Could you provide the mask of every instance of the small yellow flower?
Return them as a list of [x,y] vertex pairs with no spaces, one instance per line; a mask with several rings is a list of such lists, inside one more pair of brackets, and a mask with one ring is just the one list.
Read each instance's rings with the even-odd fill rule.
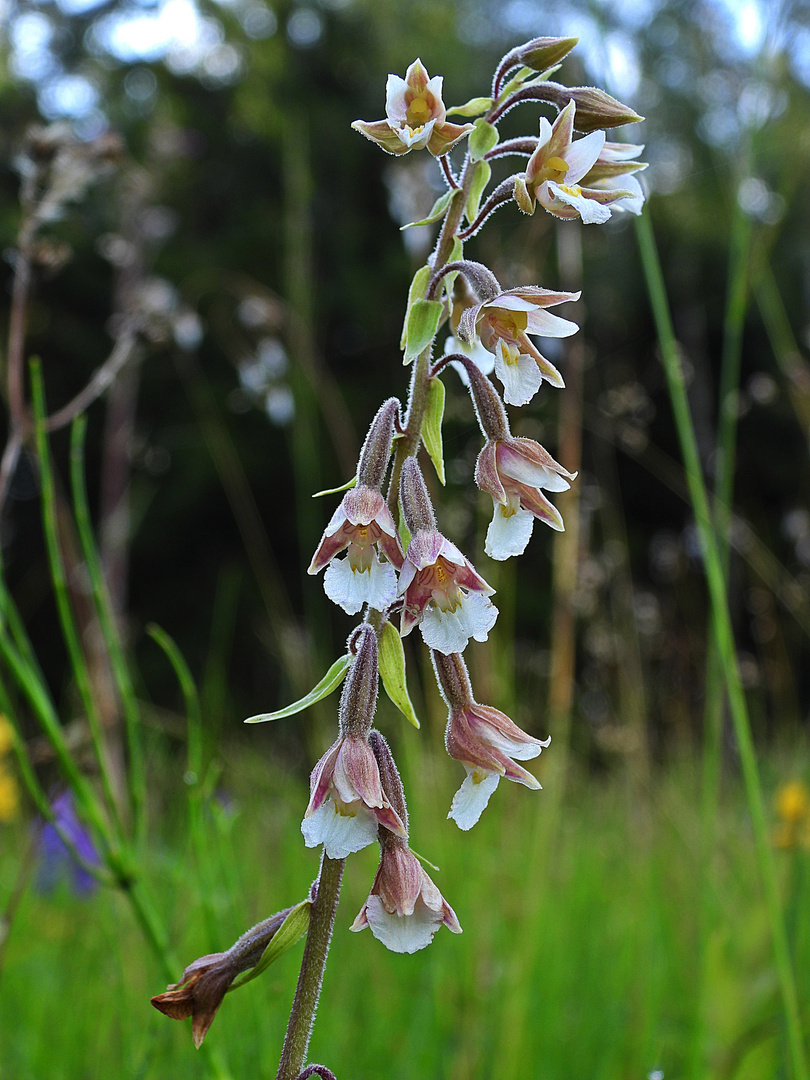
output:
[[780,786],[774,797],[775,808],[780,821],[773,830],[773,842],[776,847],[787,850],[797,847],[810,848],[810,792],[805,784],[799,780],[793,780]]
[[810,794],[806,785],[801,780],[794,780],[780,786],[775,795],[775,803],[778,816],[787,824],[797,824],[810,814]]
[[19,788],[13,776],[0,765],[0,824],[8,823],[15,819],[19,813],[20,803]]

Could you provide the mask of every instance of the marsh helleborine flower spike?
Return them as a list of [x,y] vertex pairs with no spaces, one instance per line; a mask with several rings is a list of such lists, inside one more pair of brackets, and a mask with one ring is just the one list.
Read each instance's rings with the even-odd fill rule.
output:
[[[394,521],[380,490],[391,453],[394,417],[399,412],[399,402],[394,397],[383,404],[371,424],[358,463],[357,486],[347,493],[331,518],[307,571],[314,575],[325,566],[324,589],[329,598],[350,614],[356,614],[365,604],[382,611],[395,600],[397,585],[396,571],[402,566],[403,557]],[[340,560],[335,557],[347,548],[347,558]]]
[[564,385],[560,372],[539,352],[527,335],[531,334],[547,337],[568,337],[578,330],[577,324],[548,312],[546,308],[565,302],[578,300],[581,294],[549,290],[536,286],[526,286],[506,291],[491,299],[477,303],[465,309],[459,318],[458,337],[471,345],[478,335],[482,345],[495,356],[495,372],[503,384],[505,401],[512,405],[522,405],[530,402],[544,379],[557,388]]
[[[381,860],[367,900],[350,928],[353,932],[369,927],[373,935],[392,952],[413,953],[429,945],[440,926],[445,924],[453,933],[461,933],[461,927],[455,914],[409,847],[406,839],[381,826],[379,833]],[[407,812],[404,793],[398,771],[386,742],[378,732],[372,732],[369,741],[379,766],[384,790],[403,821],[407,823]]]
[[362,624],[349,640],[357,649],[356,657],[344,684],[339,710],[340,736],[314,767],[310,781],[311,795],[301,827],[307,847],[323,844],[326,855],[333,859],[340,859],[374,842],[379,824],[402,837],[407,833],[406,826],[391,805],[382,788],[378,765],[368,742],[378,694],[378,663],[376,634],[370,625]]
[[542,787],[534,776],[518,765],[515,761],[535,758],[550,744],[550,737],[544,741],[531,737],[498,710],[478,704],[474,699],[466,667],[460,654],[446,656],[434,651],[432,657],[440,689],[450,710],[445,739],[448,753],[464,765],[467,775],[453,799],[448,817],[455,820],[461,830],[468,830],[477,822],[502,776],[536,790]]
[[444,155],[473,129],[473,123],[458,125],[446,121],[446,109],[442,100],[442,76],[431,78],[418,57],[408,68],[405,79],[393,74],[388,77],[386,96],[386,119],[375,122],[355,121],[351,126],[389,153],[402,156],[412,150],[426,148],[435,158]]
[[431,648],[444,653],[462,652],[471,637],[483,642],[497,619],[498,610],[489,599],[494,591],[453,543],[437,530],[429,496],[416,460],[409,457],[403,465],[400,488],[400,502],[412,536],[400,574],[398,591],[404,600],[400,634],[405,636],[419,623],[424,642]]
[[541,118],[538,145],[529,160],[525,175],[515,181],[515,198],[524,213],[533,214],[537,203],[555,216],[568,219],[580,217],[584,224],[606,222],[611,216],[610,204],[632,195],[632,191],[589,188],[580,183],[597,161],[605,143],[605,131],[595,131],[573,142],[576,105],[572,99],[559,114],[552,126],[545,117]]

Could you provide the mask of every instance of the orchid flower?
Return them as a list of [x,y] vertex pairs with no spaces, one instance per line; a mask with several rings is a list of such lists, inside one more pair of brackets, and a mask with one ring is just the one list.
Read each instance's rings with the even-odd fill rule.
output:
[[375,122],[354,121],[352,127],[391,154],[402,155],[414,150],[425,148],[436,158],[444,155],[473,129],[472,123],[457,125],[446,121],[446,109],[442,99],[443,76],[430,77],[418,57],[408,68],[404,79],[394,74],[388,76],[386,92],[386,119]]
[[495,356],[495,373],[504,385],[504,399],[508,404],[521,405],[529,402],[545,380],[558,388],[564,385],[561,375],[528,338],[529,333],[545,337],[569,337],[578,330],[577,324],[544,310],[560,303],[579,300],[580,293],[559,292],[536,286],[525,286],[504,292],[490,300],[477,303],[463,311],[459,322],[458,337],[472,345],[477,332],[483,346]]
[[576,104],[572,99],[561,111],[552,126],[545,117],[541,118],[538,144],[530,158],[524,175],[515,181],[515,198],[523,212],[533,214],[537,203],[554,216],[567,219],[580,218],[584,224],[606,222],[611,216],[611,204],[634,193],[628,191],[586,187],[580,183],[595,165],[605,144],[605,132],[597,130],[573,142]]
[[567,490],[576,476],[565,469],[539,444],[531,439],[506,436],[486,443],[477,460],[475,474],[477,486],[492,495],[494,514],[486,535],[485,550],[488,556],[499,561],[523,553],[531,536],[536,517],[558,531],[564,531],[561,515],[542,493],[543,489],[554,491]]

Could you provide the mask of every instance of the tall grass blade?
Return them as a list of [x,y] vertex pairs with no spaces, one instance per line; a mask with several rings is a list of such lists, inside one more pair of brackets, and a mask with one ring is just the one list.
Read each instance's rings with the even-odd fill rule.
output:
[[656,325],[663,364],[685,466],[691,502],[700,538],[711,606],[713,630],[721,662],[742,769],[748,806],[752,821],[759,870],[764,890],[787,1029],[790,1054],[795,1080],[809,1080],[795,980],[791,964],[763,798],[747,707],[738,668],[720,547],[715,533],[678,351],[670,314],[664,281],[649,215],[643,215],[634,222],[644,275]]

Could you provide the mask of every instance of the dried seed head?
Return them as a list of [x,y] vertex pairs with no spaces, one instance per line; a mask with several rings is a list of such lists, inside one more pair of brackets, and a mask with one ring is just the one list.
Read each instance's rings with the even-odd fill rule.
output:
[[370,426],[359,458],[357,473],[359,485],[365,485],[378,491],[381,489],[391,453],[393,438],[393,428],[395,417],[399,416],[400,406],[398,399],[391,397],[381,406]]
[[414,534],[420,530],[436,530],[436,522],[431,500],[422,473],[415,457],[409,457],[403,464],[400,481],[400,505],[410,532]]
[[355,658],[343,687],[339,709],[340,734],[366,739],[371,728],[375,711],[378,691],[378,655],[376,633],[369,624],[361,624],[350,637],[349,646],[355,653]]

